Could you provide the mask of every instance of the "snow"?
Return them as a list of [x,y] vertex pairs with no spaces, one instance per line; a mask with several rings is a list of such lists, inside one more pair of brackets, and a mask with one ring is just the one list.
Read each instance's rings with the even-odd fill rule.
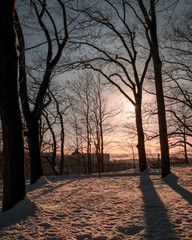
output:
[[[159,174],[151,172],[137,173],[126,172],[115,175],[111,174],[102,175],[100,180],[96,175],[90,176],[71,177],[61,176],[43,177],[34,185],[31,187],[27,181],[27,196],[11,210],[0,213],[0,239],[37,239],[43,240],[48,239],[85,240],[92,239],[96,240],[145,239],[163,240],[186,239],[192,239],[192,165],[172,166],[172,173],[162,180]],[[0,183],[0,200],[2,200],[2,183]]]

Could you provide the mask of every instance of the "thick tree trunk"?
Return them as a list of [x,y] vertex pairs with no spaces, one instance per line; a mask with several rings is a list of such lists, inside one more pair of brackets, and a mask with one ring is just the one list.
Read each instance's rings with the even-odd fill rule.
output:
[[137,144],[139,159],[139,169],[141,172],[145,170],[147,168],[146,157],[145,149],[144,134],[142,122],[141,104],[142,103],[137,103],[135,109],[136,119],[136,123],[138,139],[138,146]]
[[34,112],[31,112],[29,105],[29,102],[27,90],[26,72],[25,53],[24,38],[21,26],[20,27],[20,22],[16,11],[15,14],[15,27],[17,34],[20,48],[19,55],[19,74],[20,94],[23,112],[27,124],[28,132],[28,136],[27,134],[29,145],[30,162],[31,174],[31,184],[34,184],[38,179],[40,177],[43,175],[43,171],[41,163],[40,151],[39,130],[39,124],[38,120],[36,120]]
[[[146,30],[146,34],[151,50],[151,51],[153,62],[154,73],[156,90],[157,105],[158,111],[159,133],[160,137],[161,159],[161,163],[162,177],[166,177],[170,172],[169,148],[168,142],[167,129],[166,118],[165,109],[164,98],[162,82],[162,63],[160,59],[158,40],[157,32],[157,28],[155,4],[155,0],[150,0],[150,9],[151,10],[147,11],[142,0],[138,0],[139,5],[145,19],[145,21],[148,27],[146,29],[146,24],[145,26]],[[149,11],[150,15],[148,13]]]
[[164,97],[162,83],[162,77],[161,68],[162,64],[160,60],[157,48],[158,47],[154,45],[153,50],[154,48],[152,55],[154,67],[155,81],[156,91],[157,103],[158,113],[159,131],[160,137],[161,157],[161,164],[162,178],[167,176],[170,172],[170,168],[169,151],[168,141],[167,130],[166,117],[165,110]]
[[[18,104],[12,99],[6,99],[9,101],[5,101],[1,103],[7,107],[1,107],[1,114],[3,133],[3,192],[3,211],[13,207],[17,203],[25,197],[25,193],[24,164],[24,152],[23,145],[22,126]],[[9,91],[11,98],[15,98],[13,94]]]
[[165,108],[162,80],[162,63],[160,59],[158,42],[157,33],[156,17],[155,8],[153,4],[152,7],[152,11],[151,9],[152,15],[152,19],[150,25],[149,23],[150,28],[151,42],[151,47],[152,55],[154,70],[155,81],[156,91],[157,104],[158,112],[159,132],[160,138],[161,158],[161,164],[162,178],[167,176],[170,172],[169,148],[168,142],[167,129],[166,117]]
[[28,123],[28,134],[29,150],[30,158],[31,176],[31,184],[34,184],[42,175],[43,177],[43,171],[41,161],[40,149],[39,138],[39,122],[35,119],[30,119],[30,123]]
[[13,14],[15,5],[15,1],[3,1],[1,5],[0,14],[0,19],[1,23],[0,34],[1,36],[0,41],[0,45],[2,46],[0,54],[0,111],[2,123],[3,135],[3,207],[3,211],[7,210],[11,208],[16,204],[23,199],[26,193],[25,190],[24,167],[24,155],[22,123],[21,118],[19,106],[18,96],[17,81],[17,64],[16,43],[16,39],[13,24]]

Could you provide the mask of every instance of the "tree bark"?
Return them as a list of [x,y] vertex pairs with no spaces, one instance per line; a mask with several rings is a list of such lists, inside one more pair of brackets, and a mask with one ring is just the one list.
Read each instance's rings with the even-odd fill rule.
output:
[[166,177],[170,172],[169,150],[168,142],[167,129],[166,117],[165,110],[164,97],[162,83],[162,79],[161,68],[162,64],[160,60],[158,52],[157,45],[153,45],[153,53],[152,55],[154,67],[155,81],[156,91],[157,103],[158,113],[159,131],[160,137],[161,157],[161,163],[162,177]]
[[17,73],[17,62],[16,43],[16,39],[13,24],[13,20],[15,5],[15,1],[14,0],[10,1],[3,1],[1,5],[0,12],[0,19],[1,23],[0,34],[1,36],[0,41],[0,45],[2,46],[0,54],[0,111],[2,123],[3,135],[3,206],[2,210],[4,211],[10,209],[16,204],[23,199],[26,194],[25,188],[24,169],[24,157],[23,134],[21,117],[18,98]]
[[42,176],[43,176],[43,170],[41,160],[40,144],[39,139],[39,123],[36,119],[31,117],[28,122],[27,127],[28,125],[28,140],[29,146],[30,162],[31,178],[30,183],[33,184]]
[[[137,102],[135,107],[136,123],[137,131],[138,141],[138,145],[137,145],[139,157],[139,169],[141,173],[143,171],[147,168],[146,155],[145,149],[144,134],[142,122],[142,119],[141,104],[140,100],[138,101]],[[138,98],[140,99],[142,98]]]
[[151,45],[154,70],[155,81],[156,91],[157,104],[158,112],[159,132],[160,136],[161,158],[161,162],[162,178],[167,176],[170,172],[169,148],[168,142],[167,129],[166,117],[165,108],[164,98],[162,82],[162,63],[160,59],[158,41],[157,34],[157,30],[155,13],[155,9],[153,9],[153,20],[150,25]]

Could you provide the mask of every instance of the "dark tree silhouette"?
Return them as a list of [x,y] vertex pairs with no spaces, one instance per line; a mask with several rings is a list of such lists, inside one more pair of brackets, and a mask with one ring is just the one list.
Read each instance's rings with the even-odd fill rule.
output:
[[56,108],[59,119],[61,131],[60,132],[60,143],[61,141],[60,150],[60,165],[59,174],[61,175],[63,174],[64,164],[64,147],[65,135],[65,131],[63,115],[68,108],[68,107],[67,105],[63,111],[61,111],[60,107],[60,103],[61,103],[56,97],[50,89],[49,88],[49,92],[51,96],[54,100],[56,105]]
[[160,58],[159,50],[158,37],[157,29],[156,10],[156,1],[154,0],[150,0],[150,7],[149,12],[146,8],[143,2],[143,0],[138,0],[138,2],[144,18],[144,26],[150,31],[146,31],[146,34],[151,50],[153,62],[154,74],[156,90],[157,104],[158,111],[159,133],[160,139],[161,157],[161,161],[162,177],[166,177],[170,172],[169,148],[168,142],[167,129],[164,98],[162,82],[162,62]]
[[24,167],[24,155],[22,123],[21,118],[19,106],[18,96],[17,81],[17,63],[16,42],[16,38],[14,30],[13,21],[15,5],[15,0],[9,1],[5,0],[1,2],[0,15],[1,26],[0,31],[1,38],[0,39],[1,48],[0,55],[0,111],[2,124],[3,134],[3,207],[3,211],[7,210],[11,208],[21,200],[23,199],[26,193],[25,190]]
[[191,26],[192,24],[192,20],[191,16],[192,12],[191,3],[188,3],[186,7],[178,14],[178,12],[169,22],[170,24],[166,28],[166,34],[163,46],[165,50],[164,59],[165,64],[163,69],[164,77],[166,80],[166,89],[165,98],[167,107],[166,108],[169,118],[168,122],[169,130],[170,142],[170,147],[183,147],[185,160],[189,162],[187,151],[187,144],[190,150],[191,145],[192,146],[189,140],[192,135],[191,123],[192,121],[191,111],[192,107],[192,96],[191,87],[192,61],[192,30]]
[[[17,14],[16,17],[16,21],[15,25],[19,41],[20,52],[19,61],[19,74],[20,92],[22,104],[23,111],[27,126],[28,130],[29,150],[30,154],[31,176],[31,184],[33,184],[43,175],[43,171],[41,161],[40,153],[39,134],[39,130],[40,126],[39,123],[42,112],[50,102],[45,102],[47,91],[51,81],[51,76],[53,72],[55,67],[60,59],[68,39],[68,34],[67,19],[65,7],[64,3],[60,0],[56,0],[62,10],[63,26],[64,35],[60,40],[60,36],[59,30],[57,30],[56,24],[53,17],[48,10],[47,5],[45,0],[38,0],[36,1],[30,1],[33,6],[40,26],[46,38],[47,44],[47,52],[46,65],[44,75],[34,103],[34,107],[32,111],[29,106],[29,100],[27,90],[27,82],[25,58],[25,51],[24,38],[21,26]],[[46,22],[44,22],[43,18],[46,13],[52,25],[55,39],[54,44],[51,37],[51,30],[46,27]],[[55,46],[55,41],[57,45]]]
[[[83,46],[85,45],[90,48],[93,53],[89,56],[82,59],[82,65],[93,70],[98,72],[114,86],[116,87],[135,108],[136,126],[137,130],[138,142],[137,146],[138,150],[140,171],[144,171],[147,167],[146,159],[145,142],[142,115],[142,108],[143,86],[151,58],[151,53],[150,49],[147,49],[145,42],[145,35],[144,38],[144,43],[138,43],[141,36],[139,31],[130,20],[130,16],[134,16],[134,13],[127,2],[123,1],[113,1],[105,0],[101,9],[99,4],[95,6],[94,1],[89,1],[86,7],[78,8],[77,11],[82,13],[86,18],[86,27],[90,22],[90,27],[95,26],[100,29],[99,34],[95,35],[93,28],[92,30],[94,35],[76,40],[78,44]],[[140,25],[142,29],[144,27]]]

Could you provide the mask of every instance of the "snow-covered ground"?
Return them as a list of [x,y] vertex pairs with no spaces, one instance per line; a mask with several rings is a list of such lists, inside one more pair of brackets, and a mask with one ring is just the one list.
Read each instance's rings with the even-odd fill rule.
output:
[[[86,239],[103,240],[108,239],[112,240],[123,239],[157,239],[161,240],[170,239],[192,239],[192,165],[180,166],[172,167],[172,174],[162,180],[159,174],[153,173],[127,173],[116,175],[104,175],[100,180],[97,176],[87,177],[55,177],[41,178],[35,186],[31,186],[27,183],[27,197],[12,209],[6,212],[0,212],[0,239],[58,239],[81,240]],[[0,198],[2,201],[2,182],[1,184]]]

